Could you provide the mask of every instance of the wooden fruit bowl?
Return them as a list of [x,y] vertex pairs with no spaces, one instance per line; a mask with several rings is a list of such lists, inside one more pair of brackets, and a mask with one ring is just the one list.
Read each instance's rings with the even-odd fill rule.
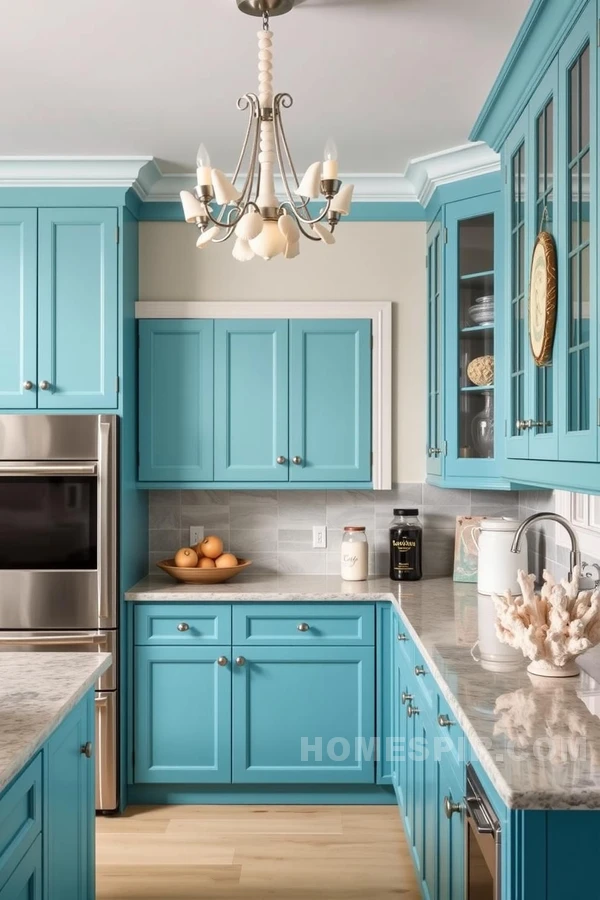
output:
[[215,584],[225,582],[234,577],[251,565],[251,560],[241,559],[240,558],[236,567],[208,568],[186,567],[175,567],[173,558],[158,562],[157,566],[177,581],[190,584]]

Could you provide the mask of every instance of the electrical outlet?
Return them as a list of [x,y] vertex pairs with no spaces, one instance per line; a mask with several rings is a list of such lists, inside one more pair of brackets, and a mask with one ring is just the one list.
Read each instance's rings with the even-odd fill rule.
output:
[[192,548],[204,538],[204,526],[190,526],[189,533],[189,544]]
[[313,526],[313,548],[324,549],[327,547],[327,529],[325,525],[321,526]]

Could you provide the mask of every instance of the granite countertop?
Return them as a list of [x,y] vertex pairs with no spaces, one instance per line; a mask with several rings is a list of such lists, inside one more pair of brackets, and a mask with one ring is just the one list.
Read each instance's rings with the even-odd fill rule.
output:
[[150,575],[125,594],[129,601],[200,601],[209,602],[256,601],[391,602],[403,619],[405,630],[412,636],[447,703],[447,712],[460,726],[503,801],[511,808],[532,809],[600,808],[600,645],[578,659],[582,672],[578,677],[555,679],[529,675],[526,671],[528,660],[517,656],[511,671],[491,672],[470,653],[478,638],[478,603],[490,604],[490,598],[478,598],[475,585],[454,583],[449,577],[399,584],[382,577],[350,584],[337,577],[293,575],[247,575],[228,583],[203,587],[178,584],[164,575]]
[[37,652],[2,652],[0,656],[0,792],[25,766],[98,678],[111,664],[111,653]]

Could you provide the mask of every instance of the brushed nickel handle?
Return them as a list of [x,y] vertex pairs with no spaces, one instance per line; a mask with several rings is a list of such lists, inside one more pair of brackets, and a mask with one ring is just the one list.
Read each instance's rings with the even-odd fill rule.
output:
[[420,710],[416,707],[411,704],[409,704],[407,708],[407,714],[409,718],[413,718],[412,717],[420,714]]
[[88,741],[80,747],[80,751],[82,755],[89,759],[92,757],[93,751],[93,747],[92,742]]
[[238,656],[236,659],[236,664],[239,666],[244,666],[246,662],[246,658],[242,656]]
[[46,380],[42,380],[39,384],[39,388],[44,391],[49,390],[51,385],[49,384],[51,383]]
[[416,665],[414,668],[414,672],[415,676],[423,676],[427,673],[424,667],[420,665]]
[[227,665],[228,661],[227,657],[223,656],[220,656],[217,661],[218,665],[222,667]]
[[409,693],[406,692],[402,692],[401,697],[401,701],[403,705],[405,705],[407,701],[412,701],[413,697],[413,695]]
[[310,627],[308,623],[299,623],[297,626],[297,630],[300,632],[306,632],[308,631]]
[[28,380],[27,380],[23,382],[23,389],[28,391],[33,389],[33,385],[32,381]]
[[302,458],[299,456],[294,456],[292,459],[293,464],[296,465],[301,465],[302,463]]
[[533,428],[538,428],[551,427],[553,422],[545,421],[537,421],[529,420],[529,424],[528,427]]
[[189,629],[189,624],[185,622],[182,622],[177,625],[177,630],[180,632],[187,632]]
[[287,461],[286,457],[281,455],[276,458],[276,460],[277,464],[282,465],[286,463]]
[[453,803],[451,799],[446,795],[443,802],[444,812],[447,818],[450,819],[454,813],[460,813],[462,808],[461,803]]
[[531,420],[520,420],[520,419],[516,421],[515,426],[517,430],[526,430],[530,428],[531,426]]
[[437,721],[439,726],[448,728],[455,724],[448,716],[441,714],[437,716]]
[[401,642],[409,641],[408,640],[408,636],[404,633],[398,633],[397,636],[397,640]]
[[441,448],[429,448],[428,452],[430,457],[431,456],[437,456],[441,454],[442,452]]

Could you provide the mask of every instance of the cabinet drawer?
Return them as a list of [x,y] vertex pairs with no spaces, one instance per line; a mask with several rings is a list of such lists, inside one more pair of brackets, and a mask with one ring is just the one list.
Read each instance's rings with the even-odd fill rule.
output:
[[439,736],[446,739],[447,743],[442,749],[458,766],[463,767],[466,763],[466,745],[463,731],[460,726],[456,723],[454,714],[450,710],[447,702],[441,693],[438,692],[436,719]]
[[235,644],[260,645],[324,645],[374,645],[374,606],[357,604],[304,604],[292,603],[276,605],[272,604],[236,605],[233,610],[233,639]]
[[183,646],[212,644],[219,645],[231,643],[231,607],[226,604],[220,605],[186,604],[140,604],[135,607],[134,618],[135,644],[140,645],[171,645],[175,644]]
[[421,655],[418,649],[414,646],[413,662],[412,669],[413,683],[418,694],[419,698],[419,702],[425,702],[431,711],[435,711],[437,703],[437,688],[436,683]]
[[407,630],[401,618],[396,614],[393,620],[394,640],[397,650],[399,663],[402,668],[404,677],[407,677],[412,671],[414,664],[414,643]]
[[0,797],[0,886],[4,883],[18,862],[22,858],[41,830],[42,810],[42,757],[39,753],[33,760]]

